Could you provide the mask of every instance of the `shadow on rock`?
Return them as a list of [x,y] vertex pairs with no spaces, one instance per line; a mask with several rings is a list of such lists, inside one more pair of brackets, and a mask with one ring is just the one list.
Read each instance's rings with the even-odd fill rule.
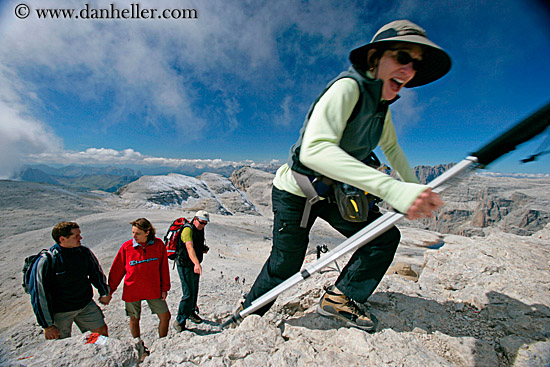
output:
[[213,321],[205,319],[203,319],[202,323],[197,325],[196,327],[191,327],[187,326],[186,331],[188,331],[196,334],[197,335],[203,336],[208,335],[217,334],[221,332],[221,329],[219,328],[219,324]]
[[218,327],[221,325],[217,322],[205,319],[203,319],[203,323],[210,326]]
[[[550,308],[540,304],[529,305],[504,294],[492,291],[486,294],[489,302],[480,310],[468,304],[450,301],[444,303],[394,292],[379,292],[374,294],[366,305],[369,310],[379,321],[377,331],[388,329],[398,332],[410,332],[422,330],[429,334],[438,332],[451,337],[469,337],[475,340],[474,354],[475,366],[487,366],[487,361],[498,358],[498,364],[502,366],[512,365],[550,365]],[[316,330],[327,330],[347,327],[343,322],[323,317],[313,311],[296,318],[285,320],[281,328],[284,329],[284,324]]]

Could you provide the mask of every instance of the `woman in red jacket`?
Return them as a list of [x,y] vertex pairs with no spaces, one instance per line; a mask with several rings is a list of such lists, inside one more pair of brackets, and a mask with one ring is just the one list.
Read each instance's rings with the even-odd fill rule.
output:
[[125,242],[121,247],[115,258],[111,267],[108,280],[112,295],[124,277],[124,284],[122,298],[125,303],[126,314],[130,317],[129,324],[132,337],[140,337],[140,329],[141,301],[146,300],[153,314],[157,314],[159,318],[159,338],[167,335],[171,316],[166,302],[166,298],[170,285],[169,268],[165,246],[161,239],[155,237],[155,229],[147,219],[141,218],[130,223],[132,227],[132,239]]

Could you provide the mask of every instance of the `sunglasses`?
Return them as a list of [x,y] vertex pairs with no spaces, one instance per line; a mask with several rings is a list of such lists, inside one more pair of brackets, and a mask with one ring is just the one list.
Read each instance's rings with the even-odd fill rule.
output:
[[198,223],[204,225],[204,226],[208,224],[208,223],[209,222],[205,221],[198,220]]
[[423,65],[423,61],[412,57],[408,52],[400,49],[388,49],[391,51],[397,51],[397,54],[394,54],[394,57],[400,65],[407,65],[410,63],[412,63],[413,70],[417,71],[421,69]]

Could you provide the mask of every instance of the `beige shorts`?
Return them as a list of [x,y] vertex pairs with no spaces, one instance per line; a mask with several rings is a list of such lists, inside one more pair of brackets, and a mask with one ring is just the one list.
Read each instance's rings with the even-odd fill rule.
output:
[[71,331],[73,322],[77,325],[81,332],[95,330],[105,325],[104,316],[101,310],[92,299],[84,308],[75,311],[59,312],[54,314],[54,325],[59,329],[60,335],[60,339],[66,338],[71,336]]
[[[157,299],[150,300],[146,300],[147,304],[148,304],[152,314],[161,314],[169,311],[167,304],[165,300]],[[125,305],[126,315],[135,317],[135,318],[139,319],[141,315],[141,305],[142,301],[137,301],[133,302],[126,302]]]

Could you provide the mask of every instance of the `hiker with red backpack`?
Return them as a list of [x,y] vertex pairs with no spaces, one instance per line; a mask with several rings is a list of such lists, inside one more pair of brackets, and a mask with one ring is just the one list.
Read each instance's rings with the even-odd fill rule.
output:
[[[181,332],[186,329],[186,320],[189,319],[195,323],[200,323],[203,321],[197,313],[197,304],[199,285],[199,281],[202,270],[201,263],[203,259],[203,254],[207,253],[209,249],[205,244],[204,228],[210,221],[208,211],[200,210],[195,214],[194,218],[190,221],[180,218],[174,222],[181,222],[181,228],[175,231],[177,243],[177,247],[175,259],[182,289],[182,297],[179,304],[177,317],[173,324],[174,328],[177,332]],[[169,230],[169,234],[174,225],[174,223]],[[168,247],[170,241],[166,240]]]
[[146,300],[152,313],[158,315],[159,319],[158,333],[161,338],[167,335],[171,316],[166,301],[167,294],[170,289],[170,278],[166,248],[162,240],[155,237],[156,230],[146,218],[140,218],[130,223],[132,227],[132,239],[123,243],[114,260],[109,273],[109,284],[111,291],[111,297],[124,277],[124,282],[122,298],[125,303],[126,314],[130,317],[129,324],[132,337],[140,338],[140,321],[142,300]]

